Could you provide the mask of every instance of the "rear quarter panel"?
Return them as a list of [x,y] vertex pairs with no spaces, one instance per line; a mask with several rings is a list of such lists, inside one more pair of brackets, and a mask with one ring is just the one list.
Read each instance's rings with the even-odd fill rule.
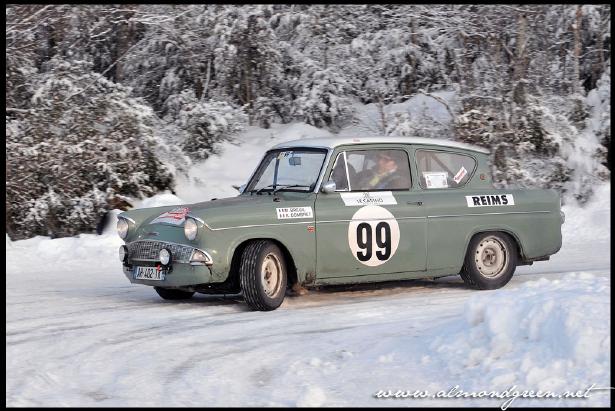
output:
[[[518,243],[522,260],[531,260],[556,253],[560,249],[562,239],[561,235],[560,204],[559,194],[554,190],[512,190],[462,188],[458,189],[443,189],[426,191],[424,202],[428,216],[428,254],[427,262],[428,270],[450,268],[451,272],[456,272],[461,269],[469,241],[477,233],[488,231],[502,231],[510,234]],[[467,203],[466,196],[483,195],[507,194],[514,199],[514,205],[493,205],[470,207]]]

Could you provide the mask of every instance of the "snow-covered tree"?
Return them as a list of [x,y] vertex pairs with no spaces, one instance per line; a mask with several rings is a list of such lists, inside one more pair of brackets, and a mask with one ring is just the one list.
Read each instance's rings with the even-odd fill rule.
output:
[[173,176],[165,164],[154,154],[159,142],[154,131],[157,119],[150,108],[133,98],[125,87],[111,82],[100,75],[92,72],[90,63],[55,58],[46,63],[44,72],[32,79],[34,92],[28,111],[7,122],[7,230],[17,238],[37,235],[65,236],[94,230],[99,219],[106,211],[125,202],[127,196],[136,197],[150,196],[160,190],[173,189]]
[[264,125],[270,122],[272,113],[280,110],[277,106],[280,102],[276,95],[281,96],[285,91],[284,79],[282,73],[282,55],[277,45],[275,35],[270,23],[274,12],[271,6],[256,5],[243,8],[228,8],[216,26],[214,34],[217,39],[218,46],[215,59],[217,77],[222,91],[233,101],[246,108],[249,118],[250,124],[261,120]]
[[230,139],[239,132],[243,130],[247,117],[241,108],[236,108],[225,102],[212,100],[205,101],[197,99],[192,90],[186,90],[178,95],[169,97],[167,115],[164,119],[175,126],[184,133],[181,138],[174,140],[180,143],[184,151],[191,157],[198,160],[206,159],[210,154],[215,153],[216,143]]
[[343,76],[331,68],[327,69],[314,69],[312,72],[307,70],[300,82],[302,84],[301,91],[295,103],[295,114],[297,118],[301,119],[307,123],[319,127],[327,127],[334,131],[338,131],[341,127],[350,121],[352,114],[352,109],[349,98],[344,97],[347,93],[348,85]]

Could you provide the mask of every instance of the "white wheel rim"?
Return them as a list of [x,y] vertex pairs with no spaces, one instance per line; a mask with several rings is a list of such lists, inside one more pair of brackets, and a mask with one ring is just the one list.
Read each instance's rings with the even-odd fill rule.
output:
[[264,259],[262,264],[261,271],[261,277],[263,289],[266,295],[270,297],[274,297],[277,293],[280,287],[281,281],[281,267],[280,262],[277,257],[273,254],[268,254]]
[[504,272],[508,265],[509,261],[506,247],[497,237],[487,237],[479,243],[475,251],[474,257],[477,268],[481,275],[488,278],[495,278],[499,276]]

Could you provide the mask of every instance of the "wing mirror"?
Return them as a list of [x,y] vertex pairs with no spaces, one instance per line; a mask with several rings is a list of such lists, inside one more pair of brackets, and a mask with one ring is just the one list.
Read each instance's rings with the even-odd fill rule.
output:
[[336,192],[336,183],[332,180],[330,180],[328,181],[322,185],[321,190],[322,192],[327,194],[331,194]]

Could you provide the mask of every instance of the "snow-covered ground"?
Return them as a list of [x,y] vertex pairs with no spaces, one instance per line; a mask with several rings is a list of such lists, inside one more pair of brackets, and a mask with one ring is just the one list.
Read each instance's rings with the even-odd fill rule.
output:
[[[493,291],[468,290],[457,276],[431,281],[415,281],[313,291],[306,296],[289,298],[274,312],[250,312],[240,299],[198,295],[189,302],[163,302],[150,287],[129,284],[121,272],[115,251],[121,242],[110,228],[103,236],[89,235],[51,240],[43,236],[11,243],[7,237],[6,318],[6,399],[8,406],[231,405],[330,406],[353,405],[384,406],[501,405],[501,399],[378,399],[372,396],[380,390],[447,391],[456,385],[464,391],[504,390],[514,385],[517,390],[550,390],[557,392],[584,390],[589,386],[608,387],[610,379],[610,186],[604,185],[586,208],[567,206],[563,249],[550,260],[521,268],[505,288]],[[589,400],[516,399],[512,406],[539,405],[610,405],[610,391],[592,391]],[[143,207],[177,202],[178,198],[167,193],[140,203]]]

